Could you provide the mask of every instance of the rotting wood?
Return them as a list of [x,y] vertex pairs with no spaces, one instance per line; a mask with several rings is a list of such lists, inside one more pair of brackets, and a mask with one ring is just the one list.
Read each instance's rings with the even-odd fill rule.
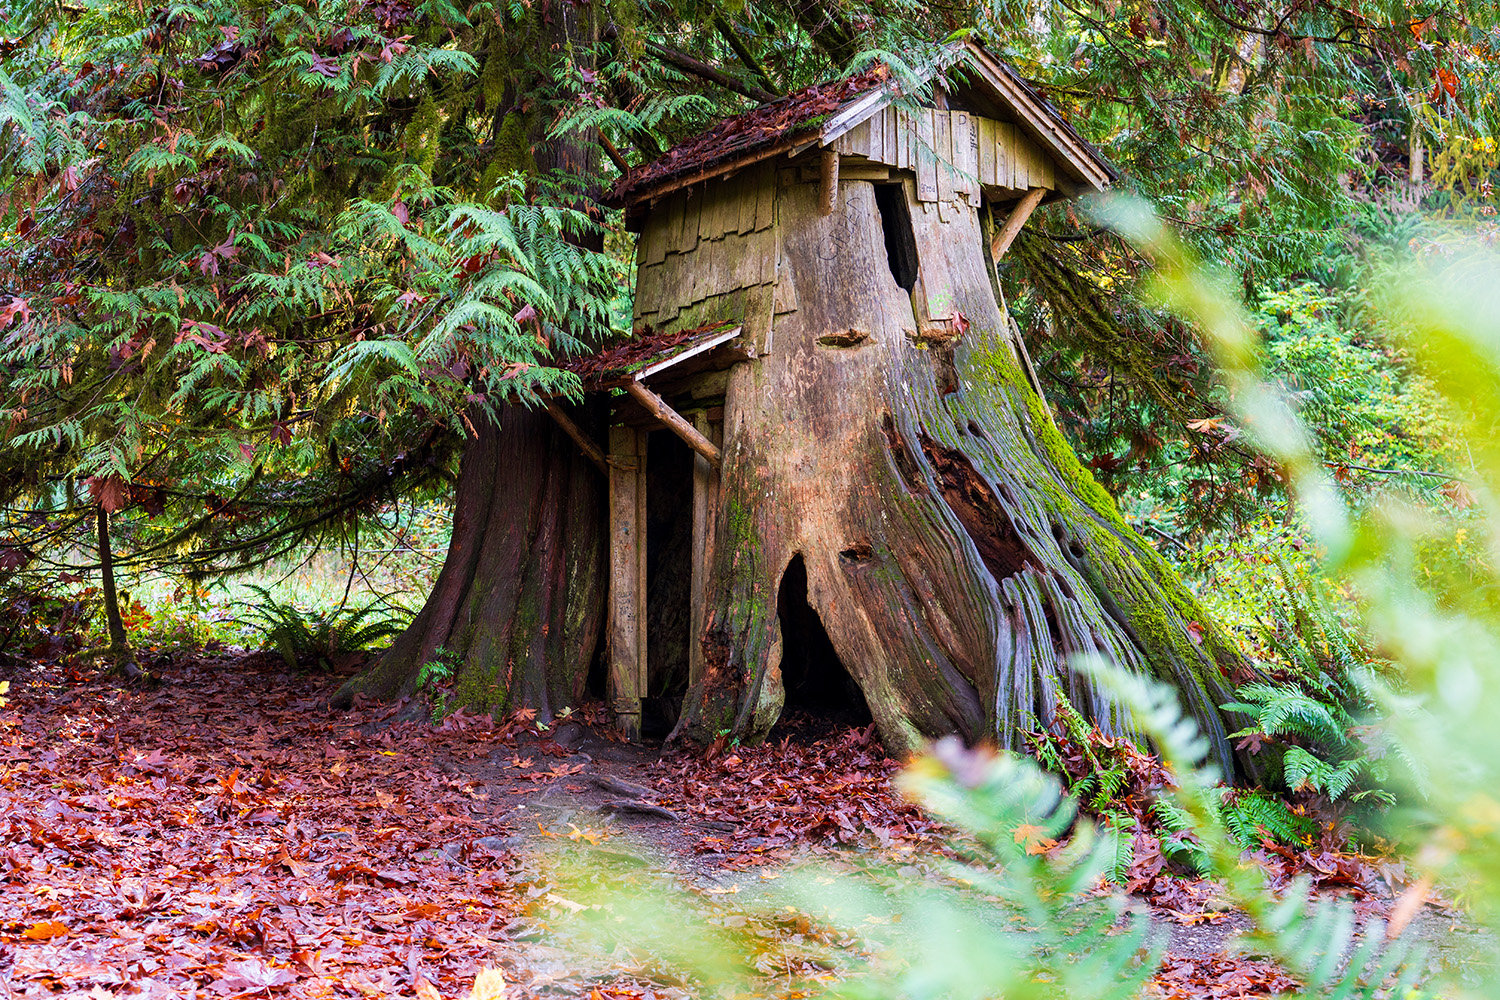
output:
[[1043,197],[1048,193],[1046,188],[1036,187],[1028,190],[1008,216],[993,238],[991,244],[991,256],[997,262],[1003,256]]
[[601,472],[608,474],[608,466],[603,452],[583,430],[572,420],[555,400],[549,400],[547,404],[547,412],[579,447]]
[[826,216],[833,213],[837,201],[839,176],[840,154],[836,149],[824,148],[820,155],[820,193],[819,208],[820,214]]
[[626,384],[626,391],[649,412],[693,449],[716,467],[720,466],[721,458],[720,451],[689,422],[672,408],[660,397],[639,382],[633,381]]
[[645,433],[631,428],[615,426],[610,429],[609,496],[609,557],[610,563],[609,608],[608,693],[621,733],[629,740],[639,740],[642,687],[639,680],[645,665],[644,565],[645,545],[644,497]]

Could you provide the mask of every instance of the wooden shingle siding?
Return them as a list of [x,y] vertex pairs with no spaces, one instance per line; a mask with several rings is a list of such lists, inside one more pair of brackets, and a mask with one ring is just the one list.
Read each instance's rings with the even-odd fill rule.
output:
[[667,195],[649,216],[639,238],[634,325],[658,330],[687,328],[721,320],[742,322],[748,334],[768,328],[777,277],[777,259],[774,223],[776,187],[774,166],[766,163],[740,173]]
[[1054,162],[1019,127],[958,110],[918,109],[912,111],[892,106],[884,108],[833,142],[833,148],[841,154],[916,172],[918,202],[949,202],[961,198],[978,208],[984,187],[1021,191],[1034,187],[1056,188]]

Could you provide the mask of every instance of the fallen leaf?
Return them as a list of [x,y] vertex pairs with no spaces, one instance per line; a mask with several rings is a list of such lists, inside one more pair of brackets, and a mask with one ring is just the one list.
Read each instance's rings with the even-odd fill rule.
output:
[[33,925],[23,932],[23,936],[29,939],[39,941],[47,940],[68,934],[68,926],[60,921],[43,921]]
[[504,1000],[505,981],[501,970],[494,968],[487,967],[480,970],[467,1000]]

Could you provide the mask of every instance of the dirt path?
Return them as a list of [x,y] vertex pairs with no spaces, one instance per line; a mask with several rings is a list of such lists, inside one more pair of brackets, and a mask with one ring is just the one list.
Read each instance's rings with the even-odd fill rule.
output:
[[[0,996],[112,996],[464,997],[482,965],[503,968],[513,997],[693,996],[678,969],[711,967],[725,949],[740,949],[739,969],[763,995],[800,995],[851,970],[872,944],[860,936],[818,928],[787,904],[812,883],[787,875],[793,862],[811,861],[827,870],[877,867],[883,879],[922,879],[941,852],[945,831],[888,791],[896,767],[863,730],[804,731],[764,747],[704,758],[615,743],[596,719],[579,718],[542,730],[518,718],[502,726],[460,713],[440,725],[398,719],[399,707],[368,706],[346,714],[324,709],[328,678],[295,676],[264,656],[162,664],[160,687],[134,690],[49,663],[9,667],[10,705],[0,709]],[[1276,986],[1278,972],[1221,953],[1235,917],[1214,913],[1192,920],[1157,911],[1174,934],[1159,996],[1241,996]],[[1224,992],[1181,992],[1207,976],[1226,983]],[[581,905],[573,895],[613,899],[605,908]]]

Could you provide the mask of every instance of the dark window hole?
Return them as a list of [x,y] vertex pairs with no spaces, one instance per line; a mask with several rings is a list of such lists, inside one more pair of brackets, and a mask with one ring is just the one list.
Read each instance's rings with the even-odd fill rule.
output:
[[899,286],[909,293],[914,289],[918,270],[918,260],[913,225],[902,184],[879,184],[874,187],[876,205],[880,216],[888,264],[892,275]]
[[971,420],[967,425],[970,435],[981,438],[984,438],[984,434],[979,426],[976,422]]
[[871,722],[871,714],[861,691],[840,660],[815,610],[809,605],[807,575],[802,557],[799,553],[791,560],[783,574],[778,591],[778,617],[782,634],[782,677],[786,695],[784,717],[801,712],[841,725],[862,726]]

